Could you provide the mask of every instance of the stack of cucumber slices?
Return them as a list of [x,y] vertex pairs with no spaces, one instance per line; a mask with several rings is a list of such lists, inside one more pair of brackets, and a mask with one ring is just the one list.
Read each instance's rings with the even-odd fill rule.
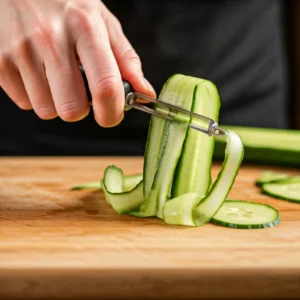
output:
[[300,203],[300,176],[290,176],[284,173],[277,172],[271,171],[264,171],[261,175],[256,182],[256,185],[260,187],[263,193],[279,199],[286,200],[290,202]]
[[[212,182],[211,170],[215,143],[215,138],[204,133],[192,129],[188,126],[190,122],[195,123],[200,122],[192,117],[188,118],[179,112],[171,111],[157,104],[154,109],[173,116],[173,122],[153,116],[151,117],[144,159],[143,174],[124,176],[123,171],[115,165],[107,166],[102,181],[83,184],[71,188],[75,190],[89,188],[94,188],[103,190],[106,200],[117,213],[130,215],[138,218],[157,217],[164,220],[166,224],[193,226],[201,226],[210,222],[222,226],[247,229],[272,227],[280,223],[279,212],[274,208],[265,204],[227,199],[239,170],[244,154],[244,147],[238,134],[229,129],[224,139],[226,145],[224,162],[216,180]],[[159,96],[160,100],[183,108],[208,117],[218,122],[219,117],[220,103],[218,91],[214,84],[210,81],[180,74],[175,74],[167,80]]]

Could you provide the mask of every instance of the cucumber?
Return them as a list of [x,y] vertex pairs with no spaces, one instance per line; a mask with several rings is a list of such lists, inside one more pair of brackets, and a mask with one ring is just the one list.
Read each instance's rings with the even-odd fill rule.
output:
[[[222,125],[223,128],[234,131],[241,137],[244,147],[245,152],[243,161],[264,165],[272,165],[292,167],[300,167],[300,130],[291,130],[250,127],[242,126]],[[219,160],[223,158],[225,143],[222,139],[217,138],[215,144],[214,159]]]
[[[150,191],[152,187],[153,182],[158,166],[160,157],[164,147],[167,136],[161,133],[166,131],[170,123],[163,119],[152,116],[150,122],[148,132],[148,138],[146,142],[143,171],[144,177],[144,197],[147,198]],[[177,102],[181,102],[182,95],[180,96],[179,90],[184,82],[182,76],[178,74],[175,74],[167,80],[163,87],[158,99],[168,102],[169,97],[173,102],[179,101]],[[160,104],[156,104],[154,108],[156,110],[161,110],[165,112],[169,110],[164,107],[162,108]],[[188,78],[184,78],[185,82]],[[154,212],[156,209],[154,207]],[[151,210],[150,208],[147,209]]]
[[[209,189],[211,184],[211,170],[215,139],[205,134],[189,128],[187,132],[187,136],[185,140],[181,157],[176,171],[176,175],[173,181],[173,185],[172,198],[177,197],[186,193],[191,193],[193,192],[205,196]],[[210,118],[218,122],[219,120],[220,98],[214,83],[204,80],[196,85],[193,97],[193,104],[192,111],[196,113]],[[199,122],[196,118],[192,117],[191,121],[192,124]]]
[[250,229],[269,228],[280,224],[280,219],[279,212],[274,208],[268,205],[259,203],[242,201],[234,200],[226,200],[218,211],[211,220],[211,223],[227,227],[241,229]]
[[117,213],[122,214],[126,214],[132,212],[138,211],[143,200],[143,181],[141,180],[132,190],[128,191],[124,191],[124,178],[122,170],[114,166],[110,166],[106,168],[104,173],[103,188],[105,195],[106,201],[110,204]]
[[197,226],[196,225],[194,218],[193,212],[197,204],[201,199],[197,193],[187,193],[172,199],[164,204],[163,215],[164,223],[176,225]]
[[[141,174],[133,174],[135,175],[124,176],[124,191],[128,191],[132,189],[134,187],[143,179],[143,175]],[[97,181],[84,183],[71,187],[71,190],[75,190],[92,189],[99,189],[101,192],[103,189],[103,185],[102,180]]]
[[71,190],[75,190],[92,189],[97,189],[102,190],[102,180],[98,180],[100,181],[88,182],[79,184],[72,187],[71,186]]
[[193,226],[191,225],[201,226],[209,222],[211,219],[217,212],[227,197],[237,174],[243,157],[243,146],[238,135],[228,130],[227,137],[227,145],[224,162],[221,170],[216,180],[209,191],[204,197],[198,194],[193,193],[191,194],[185,194],[167,202],[164,207],[164,220],[166,223],[186,225]]
[[264,171],[256,181],[256,185],[259,186],[263,185],[264,183],[268,183],[280,181],[284,179],[290,178],[289,177],[287,174],[274,172],[272,171]]
[[[215,182],[212,182],[211,167],[215,142],[215,138],[189,128],[190,122],[196,122],[196,120],[157,104],[154,109],[174,117],[173,121],[162,119],[152,115],[150,123],[145,151],[143,174],[140,181],[128,191],[125,190],[125,180],[122,170],[114,166],[106,167],[102,184],[106,199],[117,213],[126,214],[139,218],[155,216],[162,219],[168,224],[194,226],[201,226],[211,221],[222,220],[216,217],[223,206],[234,182],[244,156],[244,149],[240,136],[232,130],[227,130],[224,138],[225,150],[225,158],[221,169]],[[218,122],[220,101],[217,89],[212,83],[206,80],[180,74],[176,74],[166,82],[159,96],[160,100],[212,118]],[[223,225],[228,226],[239,222],[228,222],[223,220]],[[258,226],[257,219],[247,226]],[[262,222],[266,226],[267,222]]]
[[262,185],[262,191],[263,193],[273,197],[292,202],[300,203],[300,182],[295,182],[289,181],[291,182],[271,183],[267,183]]
[[[149,145],[153,144],[161,144],[162,149],[159,155],[158,160],[147,148],[145,156],[145,160],[147,164],[154,165],[157,161],[157,167],[150,192],[145,194],[145,200],[140,209],[140,214],[144,216],[156,216],[162,219],[162,213],[163,207],[167,199],[170,194],[174,172],[181,154],[188,127],[188,122],[179,122],[163,120],[165,126],[161,126],[160,130],[150,131],[148,136],[149,140]],[[192,110],[194,88],[198,79],[182,75],[173,76],[171,83],[176,82],[175,86],[169,83],[163,90],[163,92],[159,97],[162,101],[176,105],[188,110]],[[148,175],[148,169],[145,170],[144,176],[146,185],[153,176],[153,170],[151,167]],[[181,119],[186,117],[179,113],[175,113],[176,118]],[[156,118],[153,118],[153,125],[157,122]],[[162,143],[158,142],[162,140],[164,141]]]
[[210,221],[213,216],[214,216],[221,206],[226,199],[231,189],[239,170],[243,157],[244,153],[243,149],[243,145],[239,136],[234,132],[228,130],[227,137],[227,145],[225,155],[225,159],[221,170],[216,180],[206,196],[205,196],[197,206],[194,211],[194,215],[195,223],[199,226],[203,225]]

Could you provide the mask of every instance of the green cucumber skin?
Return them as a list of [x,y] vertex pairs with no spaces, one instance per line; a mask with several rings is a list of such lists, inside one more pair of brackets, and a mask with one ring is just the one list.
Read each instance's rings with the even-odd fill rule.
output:
[[[130,191],[123,192],[117,193],[111,193],[106,189],[105,182],[103,187],[106,196],[109,200],[109,202],[113,208],[116,213],[121,214],[125,214],[134,213],[138,211],[139,210],[143,200],[143,182],[142,180],[139,184]],[[123,206],[117,205],[120,203],[118,202],[123,202]]]
[[269,185],[276,184],[276,185],[279,183],[269,183],[262,185],[262,193],[273,198],[275,198],[277,199],[299,204],[300,202],[300,191],[299,194],[299,199],[294,199],[287,197],[289,196],[279,195],[269,190]]
[[[220,127],[231,130],[239,134],[243,142],[245,151],[244,158],[244,162],[253,163],[260,165],[272,165],[290,167],[300,168],[300,131],[294,130],[288,130],[264,128],[250,127],[227,125],[223,125]],[[223,140],[217,138],[215,143],[214,160],[222,160],[224,156],[224,146],[225,144]]]
[[213,217],[210,221],[212,224],[220,226],[225,227],[236,229],[248,229],[246,230],[253,229],[261,229],[270,228],[278,225],[281,223],[281,219],[278,211],[271,206],[266,204],[262,204],[257,202],[251,202],[236,200],[228,200],[227,198],[226,202],[237,203],[242,203],[240,202],[247,203],[252,203],[265,206],[268,207],[273,210],[277,212],[277,217],[272,221],[262,224],[239,224],[229,223],[216,219],[218,218]]
[[194,220],[193,213],[194,209],[201,199],[197,193],[188,193],[181,195],[166,202],[163,209],[163,219],[166,224],[177,225],[196,226]]
[[[144,197],[147,198],[152,186],[154,179],[158,166],[160,157],[164,147],[166,137],[162,134],[154,140],[155,139],[148,138],[153,134],[155,134],[166,130],[166,127],[169,126],[169,122],[163,119],[151,116],[148,130],[148,137],[145,148],[144,157],[144,164],[143,168],[144,180]],[[159,100],[164,97],[164,92],[174,85],[175,87],[179,79],[179,85],[181,76],[180,74],[175,74],[169,78],[165,83],[158,98]],[[159,105],[155,103],[154,110],[159,109]]]
[[100,181],[90,182],[82,183],[78,185],[71,187],[70,190],[74,191],[78,190],[91,189],[95,189],[102,190],[102,180],[98,180]]
[[[92,189],[97,189],[100,191],[104,190],[103,189],[103,180],[98,180],[100,181],[82,183],[78,185],[72,187],[69,189],[73,191],[77,190]],[[143,179],[143,175],[141,174],[136,174],[132,175],[124,176],[124,190],[131,190],[134,186]]]
[[[150,217],[155,215],[160,218],[162,218],[162,211],[163,205],[170,192],[173,175],[182,150],[183,143],[187,130],[187,124],[181,124],[164,120],[165,126],[161,128],[160,132],[155,132],[155,137],[151,136],[152,132],[149,133],[150,137],[150,142],[155,143],[154,141],[163,139],[162,149],[158,160],[158,164],[150,191],[145,198],[140,210],[141,215]],[[192,105],[192,99],[190,102],[190,108],[188,102],[180,103],[183,99],[180,98],[188,99],[186,95],[180,96],[180,90],[188,85],[192,85],[195,79],[178,74],[178,78],[179,82],[178,82],[175,90],[171,88],[172,95],[179,95],[180,99],[176,96],[175,104],[173,100],[171,103],[187,109],[190,109]],[[177,150],[173,149],[171,157],[169,151],[167,151],[168,158],[166,155],[166,151],[171,147],[170,145],[175,146]],[[147,158],[151,155],[147,149],[146,159],[150,164],[151,160]],[[169,92],[169,85],[162,92],[163,94]],[[144,178],[148,178],[149,169],[148,171],[146,168]],[[162,95],[162,100],[166,102],[170,102],[169,98],[165,99]],[[150,117],[153,118],[153,122],[157,122],[156,117]],[[169,182],[164,182],[166,177]],[[176,131],[176,142],[174,139]],[[166,169],[165,164],[169,164]],[[181,133],[179,131],[185,128]],[[174,78],[175,82],[177,82],[176,78]],[[153,161],[151,165],[155,165]]]
[[[209,190],[211,183],[211,174],[212,158],[214,150],[214,146],[215,140],[213,136],[209,136],[193,129],[189,128],[184,142],[183,151],[179,161],[173,181],[172,194],[172,199],[186,193],[194,192],[204,196]],[[212,82],[205,80],[199,80],[194,90],[192,111],[198,114],[206,116],[218,122],[219,118],[220,102],[220,98],[216,87]],[[205,160],[202,161],[203,153],[206,153]],[[192,122],[194,122],[192,117]]]
[[261,186],[266,183],[278,182],[284,180],[284,179],[288,179],[289,176],[287,174],[270,171],[264,171],[255,182],[256,186]]
[[105,170],[104,174],[103,185],[103,189],[105,196],[107,202],[113,207],[114,211],[120,214],[127,214],[131,212],[135,212],[138,211],[143,200],[143,180],[140,181],[132,190],[128,191],[124,191],[124,178],[122,170],[114,166],[108,166]]
[[198,226],[202,226],[209,222],[210,222],[211,218],[215,215],[220,208],[227,197],[234,183],[244,156],[243,146],[239,137],[235,132],[229,131],[227,130],[228,134],[227,139],[236,139],[240,144],[239,146],[241,150],[237,159],[238,164],[236,165],[231,183],[227,187],[227,191],[222,192],[222,199],[218,203],[217,207],[214,207],[213,213],[211,213],[208,215],[206,214],[207,208],[206,209],[207,203],[213,203],[214,194],[218,193],[218,187],[223,181],[223,176],[226,180],[227,173],[232,169],[228,162],[230,158],[231,160],[234,159],[228,152],[233,150],[229,140],[225,152],[225,158],[223,163],[222,168],[217,177],[217,178],[210,189],[207,195],[203,198],[194,211],[194,216],[195,222]]
[[279,216],[278,215],[278,219],[275,220],[266,224],[260,224],[250,225],[230,224],[220,221],[216,219],[212,218],[210,222],[212,224],[235,229],[262,229],[275,227],[281,223],[281,220]]
[[[151,191],[149,197],[153,196],[156,197],[157,205],[157,209],[156,216],[163,219],[163,207],[167,199],[171,192],[173,180],[174,175],[176,167],[181,156],[185,139],[188,131],[188,123],[184,124],[178,124],[174,122],[170,122],[168,130],[166,145],[160,159],[159,164],[159,168]],[[185,82],[182,88],[187,91],[183,97],[186,100],[182,103],[175,103],[177,105],[191,111],[194,99],[193,97],[195,86],[199,80],[191,77],[187,77]]]

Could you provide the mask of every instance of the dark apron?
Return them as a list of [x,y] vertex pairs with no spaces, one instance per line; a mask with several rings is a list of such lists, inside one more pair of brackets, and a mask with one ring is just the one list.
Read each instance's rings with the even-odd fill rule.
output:
[[[284,34],[282,30],[282,13],[281,2],[273,0],[224,1],[168,0],[164,1],[154,0],[119,1],[109,0],[104,2],[121,21],[124,31],[141,58],[145,75],[153,85],[158,93],[168,77],[175,73],[181,73],[211,80],[217,85],[221,98],[220,124],[225,124],[282,128],[289,127],[287,111],[288,98],[287,94],[286,59]],[[115,128],[101,128],[94,120],[92,111],[86,119],[73,123],[68,123],[58,119],[45,121],[38,118],[33,111],[21,111],[9,100],[3,91],[1,91],[0,109],[0,155],[143,155],[150,117],[144,113],[132,110],[126,113],[124,121]]]

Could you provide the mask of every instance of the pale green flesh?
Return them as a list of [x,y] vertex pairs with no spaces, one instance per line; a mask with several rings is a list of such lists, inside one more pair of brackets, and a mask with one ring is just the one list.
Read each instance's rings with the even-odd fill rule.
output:
[[291,182],[293,183],[285,183],[287,184],[281,183],[280,184],[274,183],[264,184],[262,187],[263,191],[269,195],[288,200],[298,202],[300,202],[300,183],[294,182],[296,183]]
[[100,179],[99,181],[89,182],[79,184],[72,187],[71,186],[71,190],[75,190],[92,189],[98,189],[102,190],[102,182]]
[[[162,218],[162,213],[163,207],[170,193],[174,173],[179,159],[181,154],[188,127],[188,123],[184,123],[184,124],[172,122],[169,126],[168,131],[168,139],[164,151],[160,160],[159,165],[160,169],[157,173],[153,187],[149,195],[149,198],[153,197],[153,201],[157,201],[158,205],[156,215],[157,217]],[[181,94],[185,96],[179,101],[180,106],[190,111],[192,107],[194,89],[196,81],[195,79],[191,79],[184,85],[184,93]]]
[[289,176],[287,174],[272,172],[274,171],[264,171],[259,177],[256,182],[257,185],[262,185],[262,184],[280,180],[287,179]]
[[229,225],[251,225],[253,226],[258,225],[262,225],[274,222],[278,219],[278,212],[273,208],[267,205],[242,201],[225,201],[220,208],[213,218],[214,220],[219,222],[226,223]]
[[177,197],[165,203],[163,211],[163,218],[166,224],[170,224],[177,225],[196,226],[193,215],[193,211],[196,205],[201,199],[197,193],[187,193]]
[[[210,175],[212,160],[214,144],[214,138],[190,128],[189,127],[187,134],[186,140],[175,179],[173,183],[175,187],[173,190],[172,198],[190,192],[194,192],[204,196],[210,187],[211,179]],[[195,98],[193,105],[193,112],[210,118],[218,122],[220,104],[218,92],[214,84],[210,82],[203,80],[196,85]],[[200,123],[197,118],[193,117],[191,119],[191,123],[195,124]],[[202,126],[207,127],[205,123]]]
[[138,211],[143,200],[143,184],[142,180],[139,184],[130,191],[118,193],[110,193],[107,191],[105,191],[111,205],[116,212],[120,214],[124,214]]
[[143,181],[141,180],[132,190],[128,191],[124,191],[124,180],[123,173],[120,169],[113,166],[108,166],[105,171],[103,183],[103,188],[106,198],[107,202],[112,206],[115,211],[121,214],[137,211],[139,208],[143,200]]
[[[154,135],[155,137],[147,139],[145,152],[144,171],[144,196],[146,199],[151,189],[158,166],[159,160],[161,156],[161,152],[163,151],[163,146],[166,137],[162,133],[168,124],[164,119],[156,117],[151,117],[150,122],[148,136]],[[175,98],[180,95],[178,93],[180,86],[184,83],[182,80],[182,76],[176,74],[170,78],[165,84],[158,98],[158,99],[167,102],[171,102],[167,99],[177,99]],[[155,106],[156,111],[161,109],[159,104]],[[162,108],[163,111],[167,111],[164,106]],[[146,214],[146,208],[144,208],[145,212]],[[150,207],[148,211],[151,211]],[[187,78],[184,79],[187,80]]]
[[234,181],[240,167],[241,162],[243,158],[243,146],[241,140],[237,134],[228,130],[226,153],[225,154],[225,159],[221,170],[216,180],[208,193],[202,200],[196,208],[194,212],[195,223],[199,226],[203,225],[210,221],[210,220],[222,205],[229,193]]
[[[158,168],[155,174],[152,186],[150,191],[146,197],[140,209],[140,214],[144,216],[157,216],[162,218],[162,209],[169,193],[176,164],[180,156],[188,125],[176,122],[164,121],[166,123],[162,130],[158,132],[150,133],[150,140],[156,141],[162,138],[164,139],[161,154],[158,163]],[[194,86],[195,79],[180,75],[176,75],[178,76],[172,80],[179,81],[175,89],[171,85],[167,85],[161,98],[162,101],[180,106],[183,108],[190,110],[192,105],[192,95],[193,89],[190,88]],[[143,178],[146,178],[148,173],[147,169]],[[146,155],[146,160],[148,160],[148,151]],[[185,92],[179,92],[184,89]]]
[[142,174],[138,174],[136,175],[128,176],[124,176],[124,191],[128,191],[132,190],[135,186],[143,180],[143,176]]
[[[132,189],[134,187],[143,179],[143,175],[141,174],[134,174],[136,175],[132,175],[124,176],[124,191],[128,191]],[[71,190],[75,190],[92,189],[96,189],[103,190],[103,184],[102,180],[97,181],[82,183],[78,185],[71,187]]]
[[[178,220],[178,224],[187,225],[195,224],[198,226],[204,225],[211,220],[226,199],[237,174],[243,157],[243,147],[239,136],[229,130],[227,140],[226,156],[221,170],[216,180],[207,195],[204,197],[200,195],[198,197],[194,196],[190,196],[195,199],[190,201],[193,203],[200,202],[195,207],[190,205],[190,202],[187,201],[188,196],[184,195],[177,197],[174,203],[174,199],[169,201],[165,204],[164,213],[169,219],[165,219],[166,224],[170,220],[174,225]],[[180,215],[178,211],[185,211],[187,218],[176,219],[175,216]],[[169,217],[173,215],[173,219]],[[176,208],[178,210],[176,215]]]

